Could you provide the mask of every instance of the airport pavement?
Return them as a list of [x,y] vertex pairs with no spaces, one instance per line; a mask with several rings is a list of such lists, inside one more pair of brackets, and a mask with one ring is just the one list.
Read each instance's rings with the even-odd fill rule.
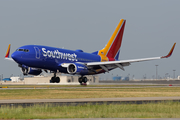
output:
[[89,98],[73,99],[20,99],[0,100],[0,103],[38,103],[42,102],[46,103],[55,102],[64,102],[62,103],[69,102],[95,102],[100,101],[98,102],[102,101],[104,102],[111,101],[115,101],[113,102],[118,101],[124,102],[129,101],[150,101],[165,100],[180,100],[180,97],[123,97],[125,98],[121,97],[123,98]]
[[[162,84],[161,85],[173,84],[176,85],[180,85],[180,80],[142,80],[134,81],[136,80],[132,81],[134,80],[128,81],[122,81],[118,80],[120,81],[106,80],[103,80],[99,81],[99,84],[148,84],[146,85],[152,84],[153,86],[153,84],[158,85]],[[94,84],[93,82],[92,84]]]
[[125,103],[138,104],[154,102],[169,101],[180,101],[180,97],[128,97],[124,98],[92,98],[74,99],[23,99],[5,100],[0,100],[0,107],[5,105],[14,106],[22,106],[24,107],[33,105],[37,104],[41,104],[50,103],[56,105],[77,105],[90,104],[104,104],[102,103],[111,104],[120,104]]
[[[133,80],[129,81],[120,81],[106,80],[103,80],[99,81],[99,83],[88,83],[88,85],[167,85],[172,84],[174,86],[180,86],[180,80],[142,80],[134,81],[136,80],[132,81]],[[15,82],[1,82],[0,80],[0,85],[23,85],[21,86],[26,85],[79,85],[79,83],[68,83],[64,84],[60,83],[43,83],[31,84],[27,84]]]
[[[135,86],[131,85],[131,86],[126,85],[122,86],[104,86],[106,87],[102,86],[96,87],[95,86],[91,87],[87,86],[81,87],[82,86],[78,87],[72,87],[74,86],[70,87],[51,87],[51,85],[48,87],[40,87],[35,85],[31,87],[25,87],[13,88],[13,86],[9,88],[7,86],[9,85],[2,87],[0,87],[0,90],[7,90],[22,89],[106,89],[111,88],[115,89],[118,88],[116,89],[121,88],[155,88],[162,87],[160,88],[167,87],[180,87],[180,85],[170,85],[172,86],[166,85],[151,85],[153,86],[149,85],[143,85]],[[108,83],[107,85],[109,85]]]

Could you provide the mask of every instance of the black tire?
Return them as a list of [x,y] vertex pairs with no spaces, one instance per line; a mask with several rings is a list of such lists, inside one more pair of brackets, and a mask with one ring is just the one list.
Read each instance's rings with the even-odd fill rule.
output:
[[56,83],[59,83],[60,82],[60,78],[58,77],[56,77]]
[[58,77],[52,77],[50,81],[50,83],[59,83],[60,82],[60,78]]
[[87,81],[87,77],[83,77],[83,80],[82,80],[85,84]]
[[54,83],[55,81],[55,77],[52,77],[50,81],[50,83]]
[[83,77],[80,77],[78,80],[81,85],[83,81]]

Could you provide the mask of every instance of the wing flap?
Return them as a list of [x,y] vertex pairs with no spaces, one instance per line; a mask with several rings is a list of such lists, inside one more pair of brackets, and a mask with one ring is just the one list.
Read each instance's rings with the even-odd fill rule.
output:
[[117,62],[115,65],[124,71],[125,71],[125,70],[121,64],[117,64]]
[[101,68],[107,72],[109,72],[108,68],[103,65],[100,65]]

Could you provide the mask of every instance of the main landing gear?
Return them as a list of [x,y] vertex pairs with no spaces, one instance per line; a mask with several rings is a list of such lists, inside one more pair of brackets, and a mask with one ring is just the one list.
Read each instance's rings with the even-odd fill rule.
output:
[[81,76],[78,80],[81,85],[86,85],[87,79],[87,77],[85,77]]
[[60,82],[60,78],[58,77],[56,77],[56,72],[54,72],[54,76],[51,78],[50,83],[59,83]]

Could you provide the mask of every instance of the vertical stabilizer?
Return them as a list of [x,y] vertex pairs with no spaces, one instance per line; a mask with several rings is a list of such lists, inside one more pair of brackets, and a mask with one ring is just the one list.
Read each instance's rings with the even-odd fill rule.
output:
[[117,60],[119,56],[120,50],[121,45],[124,31],[125,25],[126,20],[122,19],[121,19],[119,23],[114,32],[109,41],[105,47],[106,48],[104,48],[98,52],[98,55],[100,55],[102,60],[100,61],[108,61]]

